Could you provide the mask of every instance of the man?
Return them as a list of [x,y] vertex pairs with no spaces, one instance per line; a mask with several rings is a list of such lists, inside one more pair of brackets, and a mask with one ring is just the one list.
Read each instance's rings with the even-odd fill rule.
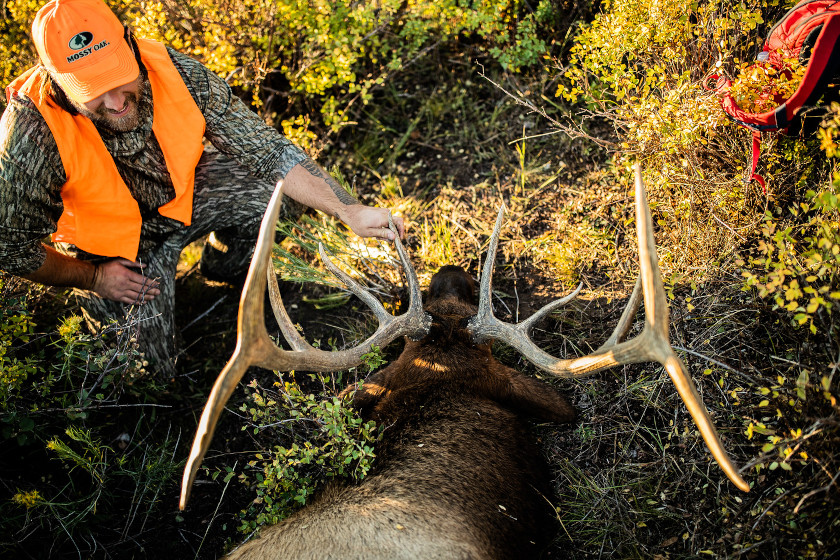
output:
[[[263,212],[278,180],[284,179],[284,217],[297,217],[301,203],[339,218],[358,235],[392,239],[386,210],[362,205],[298,148],[265,123],[234,96],[226,83],[199,63],[156,42],[134,38],[102,0],[51,0],[36,14],[31,33],[41,62],[11,83],[6,90],[8,104],[0,123],[0,269],[46,285],[75,287],[87,318],[94,322],[124,317],[128,308],[140,311],[135,318],[140,348],[155,368],[170,373],[175,360],[174,277],[180,251],[188,244],[212,232],[202,255],[201,271],[213,279],[239,278],[246,271]],[[41,242],[51,234],[54,248]],[[398,230],[403,234],[402,220],[397,219]]]

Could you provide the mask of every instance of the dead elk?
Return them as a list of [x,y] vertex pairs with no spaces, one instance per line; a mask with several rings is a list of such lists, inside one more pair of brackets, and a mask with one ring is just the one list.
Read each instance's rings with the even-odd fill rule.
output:
[[[500,210],[481,278],[478,307],[472,304],[474,281],[459,267],[443,267],[432,280],[425,308],[421,304],[417,277],[398,238],[395,243],[409,286],[409,310],[401,316],[390,316],[377,300],[332,264],[322,248],[323,261],[377,316],[380,326],[365,342],[347,351],[329,352],[313,348],[301,338],[282,306],[275,274],[268,265],[281,188],[277,190],[268,209],[240,305],[237,349],[217,380],[206,405],[184,473],[180,508],[184,508],[194,479],[223,408],[247,368],[253,365],[276,370],[336,371],[357,365],[373,345],[383,346],[403,335],[408,341],[398,360],[368,378],[354,394],[353,402],[363,415],[387,427],[373,470],[359,485],[330,485],[314,502],[235,551],[230,558],[363,558],[367,559],[464,558],[534,558],[553,535],[548,477],[540,453],[528,435],[526,417],[566,423],[574,418],[573,408],[549,386],[500,364],[490,353],[490,340],[506,342],[538,367],[561,378],[586,375],[620,364],[655,361],[664,365],[717,462],[739,489],[750,489],[727,456],[690,377],[668,342],[668,311],[657,263],[650,216],[638,168],[636,172],[636,206],[641,272],[635,290],[611,337],[591,355],[573,359],[557,359],[540,350],[529,338],[534,324],[578,293],[553,302],[516,326],[497,320],[492,313],[490,279],[503,216]],[[266,281],[277,321],[292,350],[281,350],[270,340],[262,320]],[[642,334],[621,343],[643,298],[647,316]]]

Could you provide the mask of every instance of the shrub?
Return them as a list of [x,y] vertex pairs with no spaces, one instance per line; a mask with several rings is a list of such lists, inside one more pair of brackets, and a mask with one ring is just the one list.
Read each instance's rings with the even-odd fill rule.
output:
[[[641,161],[652,210],[664,236],[681,249],[676,254],[664,250],[660,256],[666,272],[687,275],[693,280],[701,279],[707,264],[717,261],[734,250],[739,240],[748,236],[754,227],[756,187],[739,182],[749,154],[748,134],[728,122],[715,93],[707,89],[708,76],[745,68],[751,51],[759,44],[766,15],[779,9],[774,1],[738,2],[717,0],[687,4],[675,1],[655,2],[607,3],[591,23],[583,25],[571,49],[556,95],[584,105],[588,113],[610,122],[619,135],[614,145],[616,172],[627,177],[631,162]],[[743,83],[741,91],[753,91]]]
[[202,60],[232,84],[249,92],[257,105],[265,104],[267,117],[276,123],[275,111],[283,111],[283,103],[274,102],[287,96],[307,106],[317,106],[324,124],[335,132],[350,123],[348,110],[356,103],[366,104],[371,98],[371,92],[436,45],[456,41],[460,37],[478,37],[496,60],[513,71],[535,62],[548,51],[548,45],[536,35],[536,25],[555,16],[551,1],[542,0],[534,13],[527,11],[520,0],[484,0],[466,5],[461,1],[388,0],[372,3],[286,0],[268,3],[252,0],[230,0],[223,2],[192,1],[177,5],[156,1],[143,4],[142,9],[125,3],[126,16],[141,35],[152,36]]
[[[375,457],[373,446],[378,436],[374,421],[363,422],[358,414],[337,397],[323,397],[304,391],[295,380],[292,372],[285,381],[282,377],[268,389],[259,386],[255,380],[250,383],[250,401],[239,408],[251,421],[241,429],[251,431],[254,437],[267,438],[266,447],[257,454],[240,476],[242,482],[253,486],[257,496],[249,508],[242,512],[240,531],[248,533],[265,524],[275,524],[303,505],[321,485],[334,478],[347,477],[357,480],[362,479],[370,469]],[[313,375],[313,380],[334,385],[333,380],[326,377]]]
[[[36,324],[32,310],[36,297],[17,288],[0,276],[0,412],[5,460],[3,486],[11,492],[0,501],[1,550],[10,552],[24,546],[31,555],[58,554],[66,548],[85,551],[91,537],[105,547],[119,534],[95,521],[100,517],[118,519],[124,514],[125,531],[135,523],[143,524],[157,507],[163,490],[179,466],[173,455],[178,439],[167,434],[148,437],[155,429],[147,414],[161,386],[147,375],[127,328],[110,327],[95,336],[85,333],[81,316],[70,315],[56,318],[55,326]],[[113,424],[124,424],[133,427],[115,435]]]
[[[36,59],[36,53],[30,39],[31,24],[35,14],[42,4],[41,0],[17,0],[4,2],[0,8],[3,17],[0,21],[0,81],[4,88],[24,70],[33,64]],[[0,96],[0,107],[5,108],[5,96]]]
[[[232,85],[249,94],[257,106],[265,106],[265,117],[278,126],[281,120],[293,120],[306,113],[319,114],[327,127],[335,132],[350,123],[348,110],[356,103],[367,104],[374,89],[438,45],[475,37],[481,48],[504,67],[515,72],[538,61],[550,48],[538,31],[559,18],[556,6],[548,0],[541,0],[533,11],[523,0],[484,0],[468,3],[457,0],[383,0],[378,2],[285,0],[273,2],[257,0],[192,1],[173,3],[155,0],[140,3],[123,0],[110,0],[108,5],[142,36],[159,40],[180,51],[200,59]],[[34,0],[12,0],[5,4],[0,39],[1,68],[4,86],[35,61],[35,54],[28,37],[32,19],[42,3]],[[298,106],[296,112],[282,117],[286,104],[285,99]],[[300,106],[318,109],[300,111]]]
[[[745,289],[756,289],[759,296],[773,302],[774,307],[788,312],[797,325],[807,325],[812,334],[817,334],[818,327],[814,320],[822,316],[822,325],[828,332],[834,307],[840,298],[840,205],[837,198],[840,187],[840,172],[833,170],[830,180],[822,180],[787,206],[779,205],[765,213],[757,245],[750,255],[739,260],[738,264],[744,268]],[[834,140],[840,132],[840,105],[834,103],[831,107],[832,114],[819,133],[826,156],[833,160],[839,153]]]
[[[0,411],[5,412],[12,408],[15,401],[19,396],[23,386],[27,379],[36,372],[35,361],[32,356],[16,356],[14,350],[16,345],[28,343],[34,332],[35,326],[30,313],[26,307],[24,297],[8,297],[0,311]],[[5,427],[3,433],[4,438],[12,437],[12,433]],[[0,278],[0,294],[3,290],[3,282]],[[17,437],[23,437],[20,432]]]

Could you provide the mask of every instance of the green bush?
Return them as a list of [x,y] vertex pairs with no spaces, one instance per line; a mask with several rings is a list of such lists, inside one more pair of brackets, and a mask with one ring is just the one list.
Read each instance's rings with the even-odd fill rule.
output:
[[[177,439],[167,434],[148,437],[154,428],[149,416],[161,386],[145,372],[143,358],[137,352],[128,329],[112,326],[97,335],[86,334],[81,317],[73,315],[58,317],[54,326],[36,324],[31,307],[40,299],[36,295],[8,285],[0,277],[0,424],[7,463],[2,484],[10,493],[0,499],[0,528],[5,536],[0,542],[0,550],[12,551],[22,545],[36,555],[51,550],[58,554],[66,546],[77,549],[92,534],[95,539],[114,538],[98,519],[125,515],[126,528],[136,519],[141,522],[159,506],[161,492],[180,466],[173,456]],[[118,436],[114,439],[114,425],[131,426]],[[125,493],[134,497],[126,502]]]
[[[541,0],[533,11],[523,0],[481,0],[473,3],[460,0],[382,0],[378,2],[285,0],[267,2],[260,0],[191,1],[175,3],[157,1],[138,3],[125,0],[109,0],[109,5],[141,36],[157,39],[204,62],[232,85],[250,93],[256,106],[267,105],[265,116],[278,126],[284,120],[292,136],[308,134],[307,124],[299,122],[302,114],[311,117],[319,114],[328,128],[336,132],[350,123],[349,109],[357,103],[367,104],[373,91],[436,46],[474,37],[482,44],[478,47],[514,73],[539,61],[550,49],[545,37],[540,36],[541,27],[558,19],[557,8],[548,0]],[[33,0],[11,0],[5,4],[0,47],[2,76],[4,85],[33,63],[35,56],[28,37],[32,19],[42,2]],[[281,116],[276,113],[285,105],[274,101],[287,98],[300,107],[318,107]]]
[[[256,497],[250,507],[242,513],[241,532],[248,533],[263,525],[277,523],[305,504],[309,498],[321,485],[332,479],[345,476],[359,481],[368,473],[375,459],[374,446],[379,434],[373,421],[363,422],[356,412],[337,397],[325,397],[305,392],[295,380],[292,372],[285,381],[281,376],[269,389],[260,387],[255,380],[250,383],[250,401],[239,408],[251,421],[242,429],[251,431],[253,436],[268,440],[266,447],[251,460],[240,477],[241,481],[253,487]],[[334,384],[328,377],[312,375],[315,381]]]
[[[4,2],[0,8],[3,17],[0,21],[0,81],[3,89],[24,70],[33,64],[37,56],[30,39],[31,23],[37,11],[43,3],[39,0],[17,0]],[[0,98],[0,107],[5,108],[5,95]]]
[[[26,419],[24,427],[19,426],[20,431],[13,433],[12,424],[16,423],[13,419],[14,404],[19,397],[24,384],[36,371],[35,359],[28,355],[16,356],[15,347],[29,342],[34,333],[35,327],[31,315],[25,305],[25,299],[19,296],[6,299],[0,311],[0,410],[3,414],[4,425],[2,434],[5,440],[14,435],[22,444],[25,440],[26,433],[31,431],[34,424],[31,419]],[[3,290],[3,282],[0,278],[0,294]]]
[[349,109],[357,103],[367,104],[374,90],[437,45],[456,41],[461,37],[477,37],[494,58],[513,71],[534,63],[548,51],[548,45],[536,33],[538,23],[556,17],[551,1],[542,0],[532,14],[520,0],[485,0],[467,3],[457,0],[385,0],[374,2],[284,0],[270,3],[254,0],[231,0],[224,2],[192,1],[177,6],[164,2],[144,3],[142,9],[126,4],[126,16],[141,35],[155,37],[201,60],[233,85],[250,92],[256,105],[267,104],[266,117],[278,124],[276,99],[291,96],[291,100],[316,109],[304,111],[311,117],[319,112],[327,128],[337,131],[350,123]]
[[[781,216],[769,211],[765,214],[761,235],[754,253],[743,273],[746,288],[755,288],[760,297],[770,299],[776,308],[788,311],[797,325],[807,325],[812,334],[817,334],[816,318],[821,312],[829,316],[840,297],[840,206],[837,201],[840,177],[836,176],[832,184],[823,186],[818,193],[808,189],[802,202],[787,208],[788,216]],[[744,260],[739,260],[742,266],[746,264]]]

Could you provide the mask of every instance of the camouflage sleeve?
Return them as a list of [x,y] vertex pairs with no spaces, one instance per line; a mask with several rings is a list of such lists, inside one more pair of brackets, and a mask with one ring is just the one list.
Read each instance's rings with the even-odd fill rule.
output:
[[57,146],[45,121],[33,104],[28,99],[12,98],[0,121],[0,270],[17,275],[26,275],[40,268],[46,257],[42,241],[56,230],[56,223],[63,209],[60,194],[61,187],[65,181],[64,172]]
[[233,94],[227,83],[203,65],[189,57],[169,48],[169,53],[206,120],[205,137],[220,151],[234,158],[256,175],[274,182],[284,177],[293,167],[308,158],[304,152],[275,129],[269,126]]

